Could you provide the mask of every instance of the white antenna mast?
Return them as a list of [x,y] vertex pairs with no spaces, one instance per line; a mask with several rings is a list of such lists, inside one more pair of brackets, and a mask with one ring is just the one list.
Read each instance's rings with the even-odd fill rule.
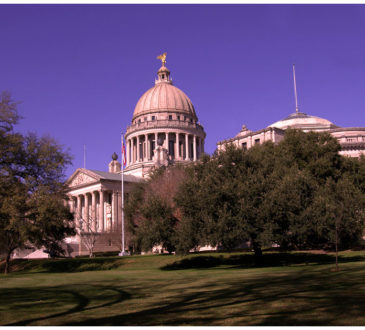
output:
[[300,112],[299,111],[298,104],[297,96],[296,81],[295,70],[295,66],[293,63],[293,69],[294,85],[295,98],[296,108],[296,113]]

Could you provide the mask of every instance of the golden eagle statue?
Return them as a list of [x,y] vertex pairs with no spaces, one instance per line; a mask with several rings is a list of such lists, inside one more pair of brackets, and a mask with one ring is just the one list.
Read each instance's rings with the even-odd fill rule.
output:
[[165,66],[166,61],[166,57],[167,53],[165,52],[161,55],[157,56],[157,59],[160,59],[162,61],[162,65]]

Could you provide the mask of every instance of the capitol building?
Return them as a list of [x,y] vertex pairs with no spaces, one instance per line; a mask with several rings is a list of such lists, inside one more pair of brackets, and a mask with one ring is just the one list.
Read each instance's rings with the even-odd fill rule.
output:
[[[131,124],[127,127],[125,136],[126,158],[125,168],[123,173],[124,191],[124,197],[128,199],[128,194],[136,183],[147,178],[152,170],[161,166],[166,166],[179,163],[185,164],[199,160],[204,152],[204,144],[206,136],[203,126],[199,123],[197,114],[192,102],[187,95],[173,84],[169,70],[166,66],[166,53],[158,57],[163,62],[157,73],[155,84],[142,95],[136,105],[131,120]],[[108,171],[93,170],[82,168],[78,168],[67,181],[70,210],[75,213],[75,220],[79,230],[83,230],[85,235],[91,232],[97,235],[95,251],[121,251],[122,204],[121,183],[121,164],[118,160],[118,156],[114,153],[108,167]],[[325,119],[303,113],[296,106],[296,111],[285,118],[257,131],[251,131],[244,125],[239,133],[230,139],[219,141],[217,145],[217,150],[224,150],[227,144],[234,144],[241,149],[249,149],[254,145],[263,143],[267,141],[280,142],[284,137],[286,129],[290,128],[299,129],[305,131],[328,132],[338,140],[341,146],[340,154],[352,157],[358,157],[365,152],[365,127],[342,128]],[[65,242],[76,247],[72,255],[87,254],[87,248],[78,235]],[[130,250],[128,245],[130,239],[126,232],[125,249]]]
[[[185,164],[199,160],[204,152],[204,143],[206,135],[203,127],[199,122],[194,106],[188,96],[173,84],[169,70],[166,66],[166,53],[158,57],[162,60],[162,65],[158,71],[154,86],[147,90],[139,99],[134,110],[130,126],[127,127],[125,136],[126,158],[126,166],[123,173],[124,191],[124,196],[126,199],[134,184],[145,179],[154,168],[180,163]],[[118,156],[114,153],[106,171],[93,170],[82,168],[78,168],[67,181],[70,210],[75,213],[75,223],[85,231],[84,236],[89,232],[98,234],[95,246],[95,251],[122,251],[121,242],[122,206],[121,185],[121,164],[118,160]],[[78,245],[78,251],[74,251],[73,255],[87,254],[87,248],[82,242],[80,245],[80,235],[68,240],[68,244]],[[126,233],[126,249],[128,250],[129,233]]]

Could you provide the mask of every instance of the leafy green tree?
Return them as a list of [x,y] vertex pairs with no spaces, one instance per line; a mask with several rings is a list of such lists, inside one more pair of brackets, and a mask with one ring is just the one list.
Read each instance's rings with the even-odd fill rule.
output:
[[71,161],[69,154],[50,137],[38,137],[32,133],[24,136],[14,131],[14,126],[19,120],[16,104],[7,93],[2,93],[0,101],[0,248],[6,255],[6,263],[5,272],[9,271],[9,261],[11,254],[15,249],[25,247],[30,244],[39,247],[44,246],[52,253],[62,252],[59,243],[64,237],[75,234],[72,223],[73,217],[67,209],[63,202],[66,197],[63,181],[65,168]]
[[362,239],[365,222],[365,198],[362,192],[353,183],[349,177],[345,176],[336,181],[329,177],[325,184],[319,188],[314,198],[312,204],[305,210],[305,220],[310,224],[309,227],[310,234],[308,236],[309,244],[313,247],[324,247],[345,249],[357,244]]
[[[329,236],[321,235],[318,223],[325,228],[327,224],[322,216],[313,218],[315,209],[319,207],[315,202],[322,192],[321,189],[329,179],[337,182],[352,170],[353,181],[365,188],[365,167],[362,162],[345,166],[347,160],[338,154],[340,147],[337,141],[327,133],[304,132],[288,129],[284,140],[275,146],[271,141],[255,146],[245,152],[229,144],[224,152],[219,152],[200,164],[191,167],[192,173],[181,187],[177,200],[183,218],[190,219],[190,233],[194,227],[196,240],[190,239],[191,244],[207,243],[230,250],[242,242],[249,241],[254,251],[257,264],[261,264],[262,247],[277,243],[284,249],[293,248],[303,248],[323,246],[328,243]],[[356,234],[360,232],[363,225],[358,223]],[[308,214],[312,214],[312,221],[308,219]],[[320,235],[321,241],[316,240]]]
[[185,169],[180,166],[165,168],[160,168],[154,171],[148,181],[136,185],[130,194],[125,206],[125,213],[128,225],[128,229],[131,233],[133,237],[133,244],[137,250],[147,251],[158,245],[162,245],[162,247],[170,253],[176,250],[176,245],[177,241],[176,232],[180,220],[179,211],[176,206],[175,199],[176,194],[181,182],[185,179]]

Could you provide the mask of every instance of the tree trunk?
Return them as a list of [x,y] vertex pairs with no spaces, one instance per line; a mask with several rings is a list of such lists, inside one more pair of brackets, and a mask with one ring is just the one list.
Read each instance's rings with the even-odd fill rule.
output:
[[340,271],[339,270],[338,265],[338,232],[337,219],[336,221],[335,236],[335,242],[336,258],[336,272]]
[[259,244],[253,240],[252,239],[252,244],[254,252],[254,257],[255,265],[258,266],[262,266],[263,261],[262,254],[262,250]]
[[10,265],[10,260],[11,252],[9,252],[6,257],[5,266],[5,268],[4,273],[7,274],[9,273]]

